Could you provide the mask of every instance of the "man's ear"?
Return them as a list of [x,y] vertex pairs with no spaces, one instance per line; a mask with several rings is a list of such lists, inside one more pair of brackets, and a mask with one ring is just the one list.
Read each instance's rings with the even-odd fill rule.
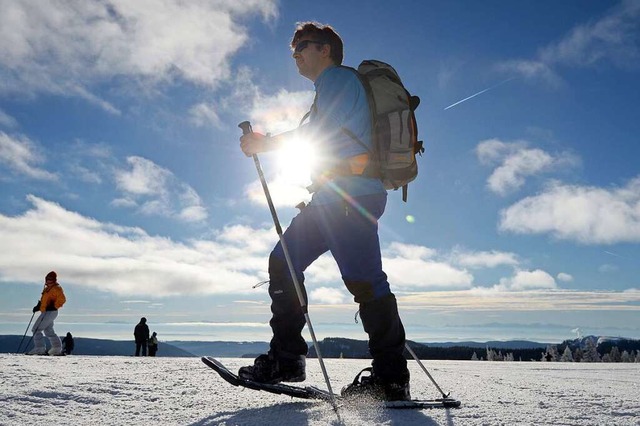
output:
[[328,44],[323,44],[321,49],[321,53],[323,57],[330,57],[331,53],[331,46]]

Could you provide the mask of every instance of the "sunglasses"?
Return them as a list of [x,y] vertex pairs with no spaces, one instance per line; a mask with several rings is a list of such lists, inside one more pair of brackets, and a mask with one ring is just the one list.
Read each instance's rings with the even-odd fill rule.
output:
[[294,54],[298,54],[302,52],[305,48],[307,48],[310,43],[321,45],[328,44],[325,42],[316,41],[310,40],[303,40],[296,44],[295,48],[294,49]]

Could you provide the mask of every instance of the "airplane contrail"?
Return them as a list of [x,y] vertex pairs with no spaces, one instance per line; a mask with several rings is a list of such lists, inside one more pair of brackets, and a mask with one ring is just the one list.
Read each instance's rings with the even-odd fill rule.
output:
[[615,252],[606,251],[606,250],[603,252],[612,256],[619,257],[624,259],[628,259],[630,258],[614,253]]
[[472,95],[453,104],[443,109],[446,110],[466,101],[486,92],[495,88],[516,78],[517,77],[512,77],[510,78],[505,80],[490,87]]

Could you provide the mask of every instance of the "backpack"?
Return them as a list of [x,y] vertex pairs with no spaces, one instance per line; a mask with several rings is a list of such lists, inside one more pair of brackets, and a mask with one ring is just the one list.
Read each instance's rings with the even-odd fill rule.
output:
[[[417,139],[418,133],[417,124],[414,112],[420,102],[420,97],[410,95],[402,83],[400,78],[394,68],[389,64],[375,60],[363,60],[357,68],[343,67],[353,71],[358,76],[366,91],[371,111],[373,152],[373,163],[368,175],[380,177],[386,190],[396,190],[402,186],[403,192],[403,202],[407,200],[408,183],[416,178],[418,171],[416,159],[416,155],[424,153],[423,142]],[[351,132],[343,127],[343,131],[362,145],[364,144]]]

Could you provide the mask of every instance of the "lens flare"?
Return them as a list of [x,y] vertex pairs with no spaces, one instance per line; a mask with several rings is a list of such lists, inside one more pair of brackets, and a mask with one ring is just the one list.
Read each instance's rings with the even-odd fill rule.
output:
[[285,143],[278,152],[278,165],[279,175],[285,182],[296,185],[308,185],[310,182],[310,174],[315,162],[315,154],[310,144],[303,139],[297,138],[293,138]]

